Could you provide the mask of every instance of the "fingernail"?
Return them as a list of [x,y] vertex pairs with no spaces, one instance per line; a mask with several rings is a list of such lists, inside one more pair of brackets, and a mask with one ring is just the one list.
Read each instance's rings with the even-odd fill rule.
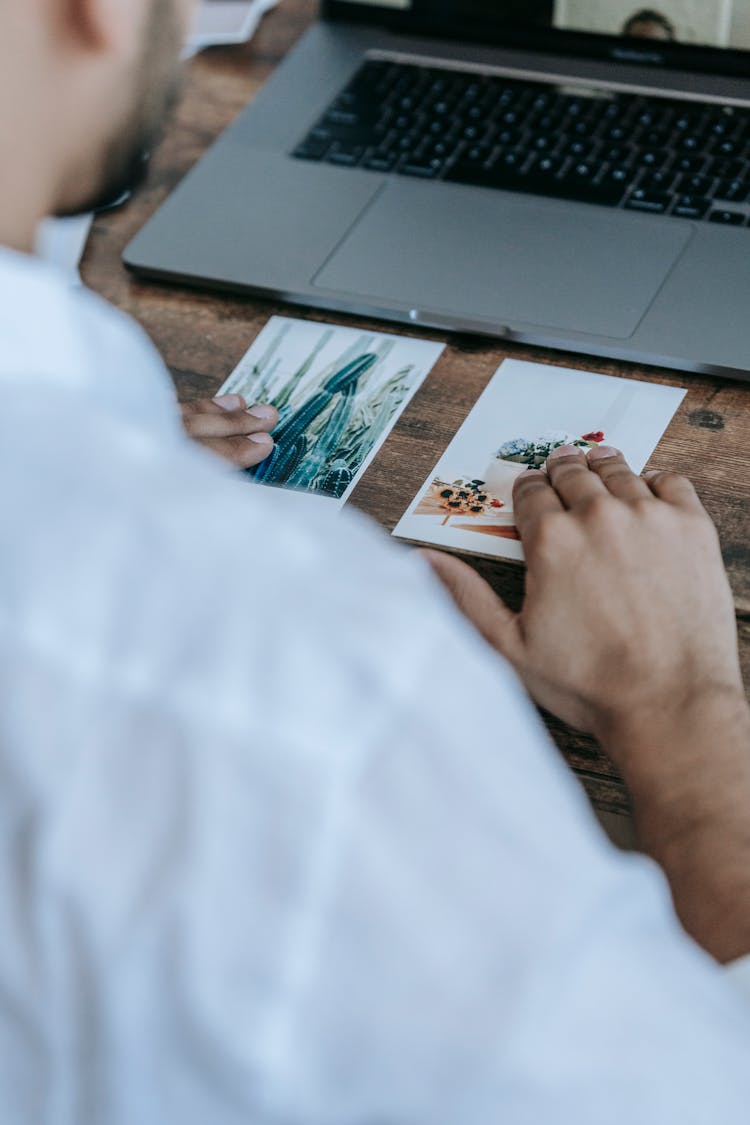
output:
[[565,457],[575,456],[580,454],[580,449],[571,445],[563,445],[551,451],[547,459],[550,460]]
[[267,445],[274,445],[272,438],[267,433],[259,433],[257,434],[248,435],[248,440],[255,443]]
[[225,410],[230,411],[241,409],[246,405],[241,395],[231,394],[216,396],[213,400],[219,407]]
[[247,410],[249,414],[261,420],[266,421],[274,418],[275,414],[274,408],[262,405],[257,405]]
[[604,446],[597,446],[589,451],[588,458],[590,461],[594,461],[615,458],[620,452],[612,447]]
[[660,470],[649,470],[643,474],[644,479],[649,480],[655,477],[660,475]]

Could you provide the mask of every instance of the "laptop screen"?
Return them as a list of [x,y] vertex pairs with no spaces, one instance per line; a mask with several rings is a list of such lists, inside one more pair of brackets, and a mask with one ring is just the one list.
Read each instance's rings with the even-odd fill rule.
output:
[[571,53],[604,56],[622,61],[750,75],[750,20],[750,0],[654,0],[653,5],[635,0],[346,0],[338,0],[328,5],[333,14],[372,19],[421,32],[506,45],[531,46]]

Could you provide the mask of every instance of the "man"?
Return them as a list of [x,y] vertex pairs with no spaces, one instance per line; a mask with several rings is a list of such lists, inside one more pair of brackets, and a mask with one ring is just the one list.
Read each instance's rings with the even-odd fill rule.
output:
[[[722,963],[750,953],[750,721],[738,667],[733,608],[714,532],[689,483],[665,473],[638,480],[613,450],[587,461],[568,448],[519,484],[517,511],[528,554],[527,602],[516,618],[465,565],[437,555],[430,560],[477,631],[458,614],[419,556],[396,549],[363,520],[332,515],[309,499],[250,487],[183,435],[166,371],[133,325],[28,256],[39,218],[112,194],[161,118],[190,5],[182,0],[1,0],[0,79],[3,88],[1,250],[0,585],[0,843],[0,1102],[3,1125],[207,1125],[238,1123],[582,1123],[746,1122],[750,1088],[750,1002]],[[599,832],[576,785],[559,761],[507,661],[539,703],[599,737],[630,781],[644,845],[661,864],[615,853]],[[248,414],[232,399],[189,412],[190,431],[243,464],[270,450],[270,419]]]
[[623,27],[622,34],[631,37],[672,41],[677,39],[676,29],[670,20],[661,13],[652,9],[642,9],[629,18]]

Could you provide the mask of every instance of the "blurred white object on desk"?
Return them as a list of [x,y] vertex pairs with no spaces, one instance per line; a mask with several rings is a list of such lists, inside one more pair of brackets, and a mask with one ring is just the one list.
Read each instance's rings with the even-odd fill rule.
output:
[[263,15],[279,1],[276,0],[207,0],[203,0],[196,14],[192,30],[183,54],[186,58],[209,46],[245,43],[254,33]]

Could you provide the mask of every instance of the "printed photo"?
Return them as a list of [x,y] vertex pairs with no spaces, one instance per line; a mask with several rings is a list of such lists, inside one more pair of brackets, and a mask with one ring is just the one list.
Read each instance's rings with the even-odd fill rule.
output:
[[317,493],[343,504],[395,424],[397,420],[442,353],[444,345],[421,340],[282,317],[272,318],[221,389],[222,394],[239,393],[251,404],[272,404],[279,412],[279,421],[273,435],[276,444],[272,455],[255,468],[247,471],[257,482]]
[[513,489],[516,479],[530,468],[542,468],[552,449],[571,443],[586,452],[603,443],[623,450],[633,470],[641,473],[683,398],[685,390],[545,365],[505,360],[394,531],[395,537],[466,553],[522,561],[524,556],[513,514]]

